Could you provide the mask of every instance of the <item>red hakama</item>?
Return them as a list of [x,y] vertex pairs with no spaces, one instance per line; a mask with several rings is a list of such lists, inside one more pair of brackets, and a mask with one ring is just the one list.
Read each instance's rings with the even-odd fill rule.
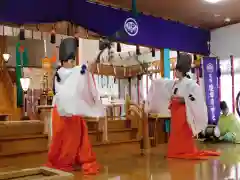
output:
[[73,165],[80,165],[84,174],[96,174],[99,170],[99,166],[96,161],[96,157],[92,149],[92,147],[89,141],[88,130],[85,120],[81,116],[65,117],[60,117],[57,111],[56,106],[53,110],[52,119],[52,139],[48,156],[48,161],[47,166],[53,168],[59,169],[65,171],[74,171]]
[[167,157],[170,158],[192,159],[208,159],[209,156],[219,156],[220,154],[219,152],[213,151],[204,151],[198,150],[198,149],[194,140],[192,131],[188,124],[186,114],[186,108],[185,104],[181,103],[178,98],[173,98],[171,101],[170,107],[171,113],[171,126],[169,141],[168,146]]

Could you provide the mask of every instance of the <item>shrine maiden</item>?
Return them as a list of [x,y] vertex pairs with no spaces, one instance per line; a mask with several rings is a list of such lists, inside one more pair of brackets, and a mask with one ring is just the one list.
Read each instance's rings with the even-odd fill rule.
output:
[[208,120],[207,111],[207,107],[204,100],[205,99],[201,88],[196,82],[192,80],[187,77],[187,73],[191,67],[191,56],[185,53],[180,53],[180,54],[177,60],[176,71],[176,76],[179,80],[167,80],[161,79],[153,81],[148,98],[148,112],[159,113],[165,115],[170,114],[171,116],[170,134],[168,146],[167,157],[170,158],[197,159],[204,159],[208,156],[212,156],[219,155],[219,153],[211,151],[201,151],[197,149],[194,138],[200,132],[207,127]]
[[222,101],[220,104],[220,106],[222,113],[219,118],[218,125],[220,131],[220,135],[221,135],[219,139],[225,141],[235,143],[240,143],[240,122],[236,117],[234,114],[229,112],[229,109],[225,101]]
[[76,66],[74,68],[75,60],[75,53],[77,49],[75,38],[66,38],[61,43],[59,53],[59,58],[61,61],[61,67],[57,70],[54,81],[54,89],[55,93],[54,102],[55,102],[52,117],[52,138],[50,148],[48,155],[48,161],[47,166],[65,171],[73,171],[75,165],[80,165],[84,174],[96,174],[99,170],[99,166],[96,161],[96,157],[92,150],[88,135],[88,131],[84,116],[98,117],[104,115],[104,109],[98,97],[98,95],[92,76],[88,71],[86,65]]

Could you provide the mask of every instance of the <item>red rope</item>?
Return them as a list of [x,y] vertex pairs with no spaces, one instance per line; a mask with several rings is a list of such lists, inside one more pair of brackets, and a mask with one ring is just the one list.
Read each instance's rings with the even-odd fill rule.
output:
[[92,78],[94,83],[95,89],[96,87],[96,83],[95,79],[94,74],[92,74]]
[[138,101],[138,105],[140,102],[140,81],[141,80],[137,79],[137,89]]
[[230,57],[231,66],[231,70],[232,82],[232,105],[233,113],[235,113],[235,99],[234,88],[235,90],[234,83],[234,59],[232,55]]
[[199,68],[195,68],[196,72],[196,76],[197,84],[201,85],[200,84],[200,76],[199,78],[200,75]]
[[[219,85],[218,83],[219,86],[218,88],[219,94],[219,99],[221,102],[221,73],[220,71],[220,76],[218,78],[219,83],[218,81]],[[219,61],[221,60],[217,60]],[[219,63],[221,62],[217,62]],[[220,67],[220,64],[219,65]],[[220,68],[220,70],[221,70],[221,69]]]

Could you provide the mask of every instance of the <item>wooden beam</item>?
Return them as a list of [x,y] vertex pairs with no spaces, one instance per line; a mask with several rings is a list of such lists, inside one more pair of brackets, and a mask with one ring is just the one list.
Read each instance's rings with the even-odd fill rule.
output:
[[[95,74],[110,76],[114,76],[118,78],[124,78],[133,77],[139,75],[144,74],[144,72],[142,72],[141,67],[140,65],[136,65],[127,67],[119,66],[115,66],[116,71],[116,75],[114,72],[114,67],[111,65],[109,65],[99,64],[99,72],[98,74],[97,68],[97,64],[95,63],[91,65],[91,69],[90,71]],[[153,73],[159,72],[158,68],[157,70],[150,71]],[[148,66],[148,64],[143,64],[144,68],[147,68]],[[124,75],[124,68],[126,68],[126,75]]]
[[160,73],[161,77],[164,77],[164,49],[160,49]]

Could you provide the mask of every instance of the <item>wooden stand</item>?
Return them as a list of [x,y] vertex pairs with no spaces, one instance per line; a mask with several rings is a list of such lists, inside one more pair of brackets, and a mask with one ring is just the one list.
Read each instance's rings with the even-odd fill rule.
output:
[[150,152],[150,145],[149,136],[148,119],[148,115],[145,111],[144,106],[145,108],[145,102],[141,104],[142,114],[142,120],[143,136],[143,150],[144,152],[142,153],[147,154],[151,153]]
[[30,120],[28,121],[11,121],[1,122],[0,125],[0,158],[8,156],[33,153],[47,152],[48,147],[48,138],[47,136],[43,134],[44,126],[43,122],[38,120]]
[[124,105],[124,102],[112,101],[108,102],[110,103],[104,104],[106,108],[106,116],[109,117],[107,118],[112,117],[111,120],[119,120],[117,119],[120,115],[120,110],[122,105]]
[[170,120],[171,118],[172,117],[162,116],[158,114],[152,114],[150,113],[148,117],[149,129],[150,143],[152,147],[156,147],[158,143],[159,144],[163,144],[168,142],[168,139],[169,135],[167,131],[166,133],[165,122],[166,120]]
[[51,128],[51,113],[53,106],[51,105],[39,105],[41,106],[37,106],[37,108],[40,112],[40,118],[44,123],[44,134],[48,135],[49,143],[51,142],[51,135],[52,137]]
[[131,122],[131,126],[132,128],[136,128],[138,129],[138,133],[137,136],[140,143],[141,154],[144,155],[148,154],[150,151],[149,133],[148,122],[148,115],[144,110],[145,105],[144,103],[140,106],[134,103],[129,103],[128,107],[127,108],[127,114],[126,118],[130,120]]
[[24,169],[17,171],[13,171],[0,173],[0,180],[18,179],[27,180],[35,179],[36,180],[72,180],[74,179],[74,175],[73,174],[57,170],[45,167],[38,167],[40,168]]
[[107,144],[109,143],[108,130],[108,120],[107,113],[107,109],[105,106],[105,117],[92,118],[90,117],[84,117],[85,120],[89,122],[97,122],[98,126],[97,124],[97,129],[96,129],[99,135],[100,135],[101,133],[102,137],[98,137],[97,139],[101,139],[103,144]]

